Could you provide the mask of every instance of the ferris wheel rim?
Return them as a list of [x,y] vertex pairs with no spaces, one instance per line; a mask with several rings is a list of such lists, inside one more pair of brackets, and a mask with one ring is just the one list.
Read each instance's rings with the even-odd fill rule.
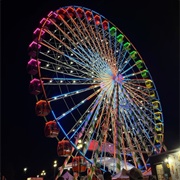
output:
[[[50,104],[51,112],[54,118],[67,139],[68,139],[76,150],[82,155],[89,160],[86,156],[87,155],[78,149],[76,144],[71,140],[78,134],[68,135],[71,133],[65,131],[63,127],[60,122],[67,115],[71,113],[75,108],[80,106],[89,99],[96,95],[101,91],[101,95],[96,99],[95,98],[93,102],[99,101],[103,102],[101,96],[107,97],[108,101],[114,101],[119,102],[120,100],[122,104],[118,104],[122,107],[115,113],[120,113],[121,109],[124,113],[124,116],[122,112],[121,118],[125,118],[131,115],[126,112],[131,108],[135,108],[130,112],[138,117],[143,117],[139,115],[141,111],[138,106],[140,103],[140,99],[143,99],[146,103],[144,107],[144,111],[148,111],[143,115],[146,115],[148,120],[148,114],[154,115],[155,113],[148,110],[148,107],[152,107],[148,103],[147,93],[147,89],[140,85],[142,92],[139,96],[140,91],[136,90],[137,87],[136,84],[141,85],[141,81],[146,82],[146,81],[143,75],[141,75],[143,80],[138,80],[131,78],[136,72],[131,73],[126,75],[126,72],[131,70],[132,66],[139,69],[142,62],[146,71],[142,71],[146,74],[148,70],[146,65],[141,56],[129,39],[125,36],[123,32],[118,28],[110,21],[103,16],[96,12],[90,9],[84,7],[78,6],[65,6],[53,12],[50,12],[47,17],[41,25],[40,32],[38,38],[37,44],[45,47],[66,58],[69,58],[70,62],[72,59],[75,64],[76,62],[76,66],[67,65],[66,59],[64,59],[64,62],[60,65],[66,70],[61,78],[58,76],[59,71],[57,69],[53,69],[57,64],[56,63],[55,57],[48,55],[48,52],[45,56],[45,51],[38,50],[38,61],[45,64],[47,60],[40,58],[44,56],[49,60],[53,60],[50,64],[52,67],[52,69],[47,67],[38,65],[38,73],[43,91],[44,97],[46,101],[51,102]],[[119,69],[113,66],[112,62],[116,62],[116,59],[114,60],[112,48],[115,48],[117,42],[110,46],[110,51],[105,55],[112,59],[111,66],[113,67],[108,67],[108,62],[100,56],[108,49],[106,44],[102,46],[103,50],[99,49],[101,48],[100,43],[96,40],[93,46],[90,45],[93,41],[90,35],[99,37],[99,41],[103,36],[104,31],[102,28],[102,34],[99,35],[96,29],[95,19],[93,24],[94,32],[92,30],[88,37],[89,41],[87,44],[83,42],[79,46],[74,43],[81,39],[77,35],[81,35],[85,39],[85,34],[83,34],[83,31],[88,33],[88,30],[91,29],[91,25],[88,24],[88,21],[84,20],[88,28],[84,30],[80,28],[81,33],[76,32],[76,30],[72,30],[69,26],[67,22],[60,17],[60,21],[61,19],[65,25],[59,28],[56,26],[56,22],[57,14],[58,10],[68,10],[68,8],[73,8],[77,14],[77,8],[83,9],[84,17],[86,12],[90,12],[95,15],[91,15],[93,20],[96,15],[101,20],[100,25],[102,25],[102,19],[107,22],[109,26],[113,29],[107,33],[104,37],[109,38],[109,43],[111,43],[111,40],[115,41],[114,35],[117,39],[117,32],[121,35],[123,35],[125,40],[130,44],[133,50],[139,58],[139,62],[135,61],[131,56],[129,63],[132,59],[134,64],[130,64],[128,69],[125,71],[118,72]],[[92,91],[93,95],[90,95],[82,101],[77,104],[74,101],[74,106],[71,107],[71,110],[67,108],[67,110],[62,114],[57,116],[54,110],[54,106],[52,104],[57,100],[65,99],[65,96],[70,98],[81,92],[82,94],[88,91]],[[72,43],[74,48],[77,47],[80,49],[78,51],[74,51],[60,39],[59,39],[46,27],[49,22],[62,33],[61,37],[68,37],[66,40],[70,43]],[[150,72],[148,72],[149,78],[147,83],[149,86],[153,86],[156,97],[157,105],[158,103],[160,110],[161,115],[157,113],[157,116],[161,116],[162,123],[160,120],[159,122],[159,126],[163,125],[163,120],[162,111],[161,107],[160,102],[156,88],[151,76]],[[101,64],[95,64],[100,66],[95,68],[94,75],[96,78],[94,83],[94,79],[85,72],[83,75],[83,71],[87,70],[90,73],[92,69],[91,64],[93,61],[88,62],[88,58],[101,59]],[[54,81],[55,86],[57,84],[61,95],[48,97],[46,90],[46,87],[52,84],[54,84],[50,81]],[[62,93],[61,85],[71,86],[75,84],[85,86],[85,85],[89,87],[79,89],[79,93],[75,90],[73,91],[69,91],[66,93]],[[54,47],[51,42],[43,38],[44,33],[50,34],[48,35],[54,39],[55,43],[60,42],[59,44],[64,45],[64,52]],[[134,123],[123,121],[125,122],[118,125],[124,127],[122,132],[125,132],[127,138],[134,135],[128,135],[129,131],[125,129],[125,125],[127,128],[131,127],[130,129],[135,133],[132,127],[136,125],[136,123],[132,124]],[[49,72],[53,72],[58,75],[55,78],[48,77],[44,77],[41,71],[45,71]],[[68,18],[68,22],[72,23],[71,25],[77,28],[77,25],[84,25],[79,22],[79,24],[75,24],[75,21],[72,17]],[[62,28],[67,31],[75,32],[75,36],[77,36],[73,40],[73,36],[69,36],[67,32],[63,32]],[[97,105],[89,104],[89,110],[94,110],[92,109],[98,108],[98,103]],[[117,90],[112,90],[110,85],[108,83],[113,83],[118,87]],[[129,107],[126,107],[122,102],[127,98],[129,101]],[[68,72],[68,68],[72,68],[72,71],[76,71],[79,73],[73,75]],[[139,98],[135,105],[133,100],[131,101],[132,96],[134,99],[136,95]],[[106,106],[101,103],[101,109],[108,114],[104,109],[111,106]],[[94,54],[93,47],[97,48],[100,54]],[[76,59],[71,58],[69,51],[78,58]],[[101,68],[104,68],[107,72],[107,74],[102,74]],[[79,61],[81,57],[80,55],[84,55],[86,57],[83,60]],[[150,121],[154,127],[157,126],[157,123],[151,122],[149,117],[149,121]],[[93,48],[84,53],[86,47]],[[144,133],[144,137],[148,139],[148,133]],[[128,97],[129,93],[133,93],[133,91],[137,92]],[[116,104],[110,108],[114,111]],[[121,62],[124,69],[127,65]],[[128,58],[124,52],[123,56],[128,60]],[[155,147],[154,143],[155,142],[151,141],[151,145]],[[124,93],[124,97],[119,95],[120,93]],[[98,91],[94,90],[97,88],[101,89]],[[141,140],[137,139],[135,144]],[[105,95],[105,90],[109,94]],[[142,153],[146,153],[146,149],[142,152]],[[82,72],[82,70],[78,67],[84,68]],[[99,79],[105,79],[101,82]],[[67,106],[68,108],[68,103],[64,102]],[[116,121],[112,118],[114,124]],[[147,127],[144,131],[148,131],[148,129]],[[108,91],[103,88],[107,87]],[[108,78],[108,82],[104,81]],[[111,112],[110,116],[114,116]],[[149,131],[153,135],[152,130]],[[116,152],[114,147],[114,149],[114,155]],[[43,56],[39,57],[40,53]],[[64,84],[60,81],[65,81]],[[129,149],[134,149],[133,146]],[[144,129],[142,127],[139,131]],[[100,112],[99,109],[96,113]],[[88,77],[84,77],[85,74]],[[107,62],[103,62],[102,59],[105,61]],[[140,74],[141,71],[137,72]],[[99,45],[94,45],[97,43]],[[80,75],[81,72],[83,76]],[[144,95],[141,97],[142,93]],[[120,48],[117,50],[121,50]],[[90,53],[90,55],[87,54]],[[85,64],[88,63],[88,65]],[[100,75],[100,77],[97,76]],[[111,82],[110,81],[111,76]]]

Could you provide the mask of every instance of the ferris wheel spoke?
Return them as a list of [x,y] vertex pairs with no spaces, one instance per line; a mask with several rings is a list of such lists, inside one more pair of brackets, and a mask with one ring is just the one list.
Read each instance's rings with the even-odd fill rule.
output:
[[[148,119],[148,115],[144,113],[144,111],[141,111],[139,110],[139,106],[134,104],[133,106],[135,110],[132,110],[132,112],[133,114],[130,114],[131,117],[132,117],[132,115],[135,115],[137,118],[139,122],[140,120],[144,120],[146,118]],[[143,123],[145,125],[145,124]],[[136,110],[136,111],[135,111]]]
[[[95,122],[98,111],[99,113],[100,111],[100,104],[101,104],[98,99],[98,102],[96,98],[96,100],[91,111],[90,110],[90,114],[87,115],[85,120],[86,125],[88,125],[88,127],[86,127],[87,131],[86,129],[87,134],[84,137],[84,141],[86,142],[84,146],[82,151],[85,153],[87,152],[89,145],[90,142],[95,134],[96,133],[93,133],[93,130],[95,126],[96,122],[96,120]],[[98,98],[102,99],[102,95],[97,98],[100,99]],[[91,135],[92,132],[93,134]],[[95,120],[93,120],[94,118]]]
[[[71,48],[67,46],[66,49],[67,47],[67,51],[61,52],[60,50],[56,50],[54,46],[52,44],[48,44],[44,42],[41,42],[39,43],[47,48],[53,50],[51,51],[55,51],[55,52],[60,54],[71,60],[73,62],[85,68],[86,67],[88,71],[88,67],[87,65],[81,57],[83,56],[81,55],[79,55],[76,51],[72,50],[71,49]],[[75,58],[71,57],[73,56],[77,57]]]
[[145,71],[143,70],[140,71],[135,73],[131,73],[122,77],[124,77],[124,79],[131,77],[135,77],[133,76],[137,75],[135,76],[140,75]]
[[[57,51],[56,49],[56,52],[62,54],[60,55],[64,55],[64,56],[69,58],[70,59],[83,67],[84,67],[88,68],[87,64],[88,60],[86,59],[85,58],[81,52],[79,55],[78,51],[73,50],[68,46],[66,44],[66,47],[63,41],[62,41],[57,37],[52,34],[53,33],[47,30],[44,30],[49,34],[58,41],[64,46],[68,49],[67,50],[66,52],[68,52],[68,50],[71,54],[70,56],[68,55],[69,53],[68,54],[64,54],[65,52]],[[46,43],[46,45],[44,42],[40,42],[41,44],[42,45],[43,45],[50,49],[54,52],[55,50],[55,48],[53,44]],[[75,55],[77,59],[75,60],[74,58],[70,57],[74,55],[74,57]],[[81,58],[82,56],[83,58],[83,59]],[[75,49],[77,49],[76,47]]]
[[[139,131],[138,129],[137,126],[138,128],[138,123],[135,123],[135,121],[132,121],[132,117],[133,117],[131,113],[129,116],[127,112],[124,113],[127,115],[126,117],[122,114],[124,120],[127,119],[125,123],[127,127],[126,128],[126,129],[130,129],[128,128],[132,129],[132,132],[136,134],[137,133],[137,134],[139,137],[141,130],[143,133],[143,129],[140,127]],[[140,119],[142,117],[137,117],[139,116],[135,113],[137,112],[134,112],[134,115],[138,118]],[[148,135],[147,139],[151,138],[149,136]],[[135,129],[138,131],[136,132],[135,133]],[[128,126],[129,123],[131,126]],[[134,122],[134,124],[131,123]],[[145,143],[144,146],[145,148]],[[142,142],[142,139],[141,140]]]
[[122,55],[123,49],[123,42],[120,42],[118,45],[118,49],[116,51],[117,56],[116,54],[117,61],[117,66],[119,71],[121,71]]
[[73,85],[71,86],[75,85],[74,86],[82,84],[80,85],[89,85],[89,84],[95,87],[95,88],[101,86],[98,84],[98,80],[89,78],[73,78],[75,77],[71,78],[54,78],[42,77],[41,80],[43,81],[44,85],[61,85],[59,84],[64,85],[70,85],[68,86]]
[[77,108],[81,106],[83,105],[81,104],[83,104],[87,101],[89,100],[97,94],[99,93],[99,90],[95,92],[84,99],[75,106],[71,108],[71,109],[64,113],[60,116],[56,118],[58,122],[59,121],[63,118],[63,117],[67,115],[71,112],[75,110]]
[[[91,47],[91,49],[94,49],[91,44],[88,40],[87,36],[88,34],[88,36],[92,41],[91,35],[90,37],[89,30],[88,32],[85,28],[86,32],[82,32],[84,31],[84,26],[86,28],[85,24],[81,21],[80,20],[80,24],[83,26],[82,31],[79,27],[79,24],[76,23],[73,19],[74,18],[70,18],[70,19],[73,24],[76,30],[77,29],[79,30],[77,31],[76,31],[78,34],[79,35],[75,34],[76,36],[75,37],[79,37],[80,36],[81,38],[82,39],[78,38],[78,41],[83,43],[84,46],[85,44],[85,48],[88,49],[87,45],[86,45],[84,40],[86,40],[86,44],[88,42],[89,47]],[[65,24],[70,28],[68,29],[72,29],[68,26],[70,25]],[[75,32],[73,31],[73,36]]]
[[[70,22],[71,21],[73,26],[75,27],[73,28],[71,28],[66,21],[62,18],[61,19],[63,23],[64,21],[65,26],[66,26],[73,36],[72,37],[76,39],[77,43],[76,43],[77,45],[81,44],[82,45],[86,48],[88,48],[86,44],[87,43],[88,43],[90,47],[91,45],[91,43],[89,43],[88,39],[85,37],[87,37],[87,33],[85,33],[83,32],[83,28],[80,27],[80,23],[81,25],[81,26],[85,24],[81,21],[79,23],[73,20],[73,18],[70,18]],[[84,41],[85,40],[87,41]]]
[[[139,114],[138,114],[133,110],[132,110],[135,117],[137,117],[139,119],[138,123],[135,123],[135,125],[136,129],[138,125],[139,129],[139,130],[138,132],[137,130],[138,134],[142,134],[139,136],[145,136],[146,138],[146,141],[147,141],[150,142],[151,145],[155,144],[151,141],[151,138],[149,134],[147,134],[147,132],[148,131],[144,130],[148,128],[144,128],[143,123],[139,117],[140,117]],[[143,140],[142,138],[141,141],[142,143],[145,139]],[[143,132],[143,134],[139,133],[142,132]],[[145,141],[145,144],[143,145],[146,145],[146,143]]]
[[[97,28],[96,31],[97,36],[96,34],[96,36],[97,42],[101,50],[100,53],[101,58],[102,57],[104,57],[108,60],[105,61],[108,61],[108,64],[109,62],[111,67],[111,61],[115,59],[114,58],[111,48],[110,50],[109,47],[107,43],[102,43],[100,42],[105,42],[103,41],[107,42],[106,38],[98,32],[97,33]],[[101,43],[101,45],[99,44]]]
[[[92,117],[94,110],[98,104],[97,101],[98,103],[99,98],[101,98],[101,96],[97,96],[95,99],[90,105],[84,113],[79,119],[75,125],[74,125],[70,131],[71,132],[74,132],[74,133],[72,135],[70,139],[74,137],[76,133],[76,131],[75,133],[74,130],[75,128],[76,130],[76,126],[79,127],[79,123],[80,123],[84,124],[82,130],[83,128],[83,133],[85,128],[86,129],[87,127],[85,126],[88,126],[88,123]],[[81,131],[80,133],[82,133]]]
[[96,88],[94,86],[90,86],[90,87],[82,89],[80,89],[75,91],[69,92],[59,95],[54,96],[47,99],[49,102],[57,101],[61,99],[70,97],[75,96],[75,95],[80,94],[93,89]]
[[[89,130],[87,132],[92,132],[92,129],[96,129],[95,130],[97,129],[98,131],[94,131],[96,135],[95,137],[98,138],[97,133],[98,135],[99,129],[100,131],[100,126],[103,122],[104,121],[103,118],[105,116],[104,112],[105,106],[103,104],[104,99],[102,94],[101,96],[98,97],[100,98],[97,105],[97,103],[95,103],[96,105],[96,109],[95,107],[93,111],[90,111],[95,115],[92,118],[93,121],[91,121],[91,125],[89,125]],[[88,133],[87,136],[90,142],[91,139],[89,135],[89,133]],[[88,149],[84,150],[84,151],[88,151],[86,150]],[[87,145],[86,148],[88,148]],[[96,120],[93,120],[94,119]]]
[[[94,132],[91,137],[90,139],[89,134],[87,134],[87,138],[91,141],[88,142],[91,142],[93,137],[94,140],[95,138],[97,142],[98,139],[98,146],[96,150],[96,152],[94,152],[96,157],[95,160],[96,158],[95,163],[96,163],[98,151],[100,151],[100,148],[102,144],[102,139],[101,137],[98,136],[100,132],[100,128],[99,124],[102,122],[99,122],[103,120],[99,118],[102,117],[103,111],[99,111],[101,110],[101,103],[99,103],[94,113],[95,114],[91,122],[91,125],[89,126],[90,130],[91,133],[94,128]],[[84,149],[86,153],[88,149],[87,147],[86,151],[85,149]],[[101,113],[100,117],[99,114],[99,113]],[[101,140],[99,139],[100,138],[101,138]]]
[[89,24],[86,22],[83,23],[81,20],[80,23],[82,27],[82,29],[79,29],[79,27],[76,23],[76,27],[79,31],[77,32],[82,33],[80,34],[84,37],[83,38],[85,41],[83,41],[83,44],[86,40],[87,45],[86,48],[89,49],[89,46],[93,53],[95,52],[93,52],[95,48],[96,50],[97,48],[97,47],[95,43],[93,38],[92,37],[92,33],[91,35],[88,29],[87,30],[86,24]]
[[[94,54],[90,57],[88,57],[89,59],[88,65],[90,62],[91,67],[91,71],[94,72],[95,72],[96,75],[100,74],[100,70],[106,68],[108,66],[107,63],[106,64],[103,60],[102,62],[102,57],[101,57],[97,54],[95,54],[88,49],[88,52],[86,52],[83,48],[82,50],[85,54],[89,53],[87,54],[92,54],[92,53]],[[98,64],[97,62],[98,60]]]
[[[140,103],[138,104],[145,104],[147,105],[142,107],[145,109],[145,110],[150,112],[153,113],[151,110],[153,105],[151,101],[149,101],[151,98],[150,93],[149,95],[150,90],[145,86],[144,85],[145,81],[143,79],[142,83],[143,82],[142,86],[141,84],[137,84],[138,80],[140,82],[138,79],[137,82],[133,81],[129,81],[129,82],[123,84],[123,85],[127,90],[129,94],[132,94],[132,98],[137,100],[137,103],[140,99]],[[152,107],[150,109],[146,108],[148,107]],[[138,98],[135,98],[136,97]]]
[[[105,57],[108,59],[112,59],[109,57],[111,57],[110,52],[108,48],[107,38],[106,37],[104,33],[104,30],[102,35],[101,33],[100,35],[100,32],[97,32],[98,41],[102,44],[100,45],[101,47],[101,54],[100,55],[102,58]],[[107,60],[106,61],[107,63]]]
[[[148,102],[149,97],[150,99],[149,94],[144,94],[141,90],[142,95],[141,93],[140,96],[136,94],[132,96],[132,98],[135,104],[133,105],[137,108],[136,109],[140,108],[141,109],[145,109],[140,111],[145,112],[145,111],[147,112],[142,114],[150,121],[154,124],[155,124],[152,120],[151,116],[155,115],[153,114],[155,113],[151,110],[152,108],[152,103],[150,102]],[[143,99],[141,99],[141,96],[143,96],[143,98],[145,97],[144,95],[148,96],[147,97],[148,98]],[[128,91],[127,93],[130,94],[132,93]],[[139,99],[135,98],[139,96],[140,97]],[[133,93],[135,91],[137,91],[133,89]],[[144,105],[145,102],[147,105]],[[146,108],[149,107],[151,108]],[[151,115],[146,115],[149,114]],[[127,87],[126,89],[128,89]]]
[[[121,71],[118,73],[121,73],[121,75],[125,74],[129,71],[130,73],[134,68],[135,66],[136,68],[136,64],[134,64],[127,68],[126,67],[128,64],[132,59],[129,57],[127,57],[124,61],[123,67],[121,67]],[[126,69],[125,70],[125,68],[126,68]]]
[[135,87],[131,86],[133,85],[129,83],[128,84],[124,83],[123,85],[127,92],[131,97],[131,98],[137,102],[138,104],[143,105],[143,102],[147,102],[145,103],[149,102],[147,101],[149,96],[150,95],[145,92],[139,90]]
[[[138,145],[139,143],[136,138],[140,136],[138,132],[135,131],[135,126],[137,129],[136,125],[135,125],[132,123],[131,122],[128,116],[128,119],[129,123],[128,121],[129,127],[126,129],[130,129],[128,131],[129,135],[131,135],[132,139],[131,137],[132,142],[131,145],[132,143],[134,147],[134,151],[136,152],[147,153],[144,149],[145,146],[140,146]],[[140,142],[141,142],[140,145],[142,143],[142,139]]]
[[121,57],[120,55],[121,59],[119,61],[119,69],[121,72],[124,68],[122,67],[125,67],[127,63],[128,62],[124,60],[126,60],[126,56],[128,53],[128,51],[124,49],[124,48],[123,46],[121,53]]
[[135,154],[136,150],[135,150],[131,140],[132,140],[130,137],[128,132],[126,131],[124,126],[123,125],[124,138],[126,141],[125,140],[127,148],[127,150],[131,153],[132,161],[133,159],[133,163],[137,168],[137,162]]
[[116,64],[116,62],[115,57],[111,48],[109,48],[110,44],[109,45],[109,41],[105,36],[103,41],[101,36],[99,40],[99,41],[106,42],[102,44],[104,45],[103,50],[104,48],[103,56],[108,64],[109,64],[110,67],[111,65],[111,69],[113,67],[114,68]]
[[96,36],[95,30],[96,26],[95,28],[94,23],[93,25],[88,22],[87,25],[87,29],[86,27],[87,32],[90,32],[88,34],[92,43],[93,46],[92,49],[96,49],[96,52],[100,54],[103,54],[100,52],[102,52],[98,39],[97,34]]
[[[65,63],[61,62],[56,64],[50,63],[47,64],[43,66],[41,66],[41,69],[53,72],[60,74],[65,74],[70,76],[79,77],[87,76],[89,75],[88,71],[84,72],[85,68],[84,67],[80,68],[80,66],[76,67],[78,66],[74,64],[75,60],[71,58],[71,61],[69,65],[64,62]],[[47,62],[43,60],[42,60],[42,62]]]
[[[77,42],[81,40],[80,39],[74,30],[74,29],[69,27],[67,23],[65,23],[66,22],[62,20],[64,19],[60,19],[63,21],[69,30],[66,34],[66,31],[65,31],[58,25],[52,20],[50,20],[54,25],[62,34],[63,37],[67,39],[68,39],[68,40],[71,44],[72,46],[73,44],[73,48],[76,48],[77,46]],[[73,36],[69,35],[70,33],[70,31],[72,35],[73,33]]]

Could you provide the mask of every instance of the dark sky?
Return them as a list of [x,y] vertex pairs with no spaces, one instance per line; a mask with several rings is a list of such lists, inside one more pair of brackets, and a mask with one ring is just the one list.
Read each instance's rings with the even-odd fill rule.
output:
[[2,56],[1,69],[1,123],[1,155],[2,159],[1,164],[2,169],[1,173],[9,176],[8,180],[18,179],[20,180],[25,166],[29,167],[29,174],[33,176],[37,175],[43,168],[50,172],[53,171],[53,161],[58,158],[56,152],[56,140],[44,138],[44,120],[37,118],[34,111],[35,103],[35,97],[29,94],[28,88],[30,77],[27,73],[26,66],[29,59],[27,48],[29,44],[33,39],[32,33],[38,26],[40,20],[48,14],[51,10],[54,11],[61,7],[69,5],[77,5],[89,8],[103,15],[117,26],[132,42],[143,58],[151,74],[157,88],[162,106],[165,126],[165,143],[168,149],[173,149],[179,147],[180,143],[179,124],[179,8],[178,1],[165,1],[161,0],[143,1],[124,0],[118,2],[114,0],[52,0],[44,0],[18,1],[6,0],[1,2],[1,52]]

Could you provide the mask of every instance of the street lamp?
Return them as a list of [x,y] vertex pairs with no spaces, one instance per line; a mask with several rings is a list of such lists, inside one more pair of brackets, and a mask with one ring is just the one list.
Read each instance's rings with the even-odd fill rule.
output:
[[46,174],[45,170],[42,170],[41,175],[41,176],[45,176]]
[[24,170],[25,174],[27,170],[27,167],[25,167]]
[[26,180],[26,177],[27,167],[26,167],[23,169],[24,173],[24,177]]
[[54,170],[54,178],[55,180],[55,175],[57,164],[57,160],[55,160],[53,164]]

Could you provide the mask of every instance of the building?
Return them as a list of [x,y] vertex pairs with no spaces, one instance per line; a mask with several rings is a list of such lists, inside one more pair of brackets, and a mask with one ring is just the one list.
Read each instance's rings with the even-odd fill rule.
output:
[[160,154],[150,156],[150,162],[151,166],[152,174],[156,176],[157,180],[165,180],[163,179],[172,180],[180,180],[180,148],[178,148],[176,149],[167,151]]

